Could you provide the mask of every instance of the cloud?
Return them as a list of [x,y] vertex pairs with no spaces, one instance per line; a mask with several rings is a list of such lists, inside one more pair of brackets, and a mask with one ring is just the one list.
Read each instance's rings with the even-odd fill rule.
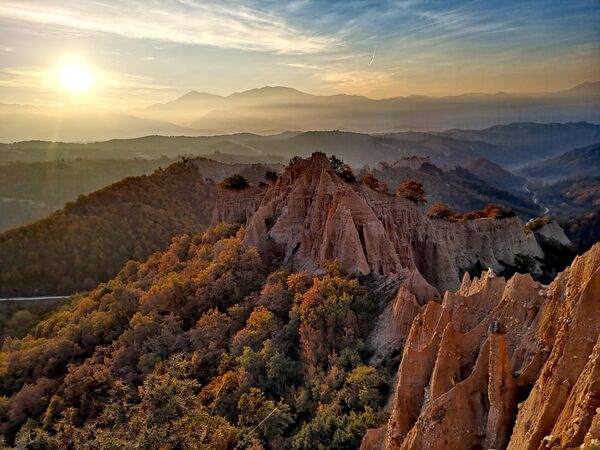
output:
[[384,92],[389,90],[390,86],[396,83],[395,77],[395,73],[388,71],[362,70],[351,70],[347,71],[329,71],[317,75],[317,78],[324,83],[326,89],[331,92],[340,92],[350,94],[379,96]]
[[319,67],[315,65],[298,63],[287,63],[283,65],[294,68],[306,69],[315,70],[319,69]]
[[48,78],[50,70],[36,67],[6,67],[0,69],[0,87],[21,88],[25,88],[40,89],[48,87]]
[[308,54],[322,52],[341,44],[332,36],[312,33],[292,26],[284,18],[252,7],[235,4],[230,1],[206,0],[180,0],[176,1],[158,0],[152,2],[137,0],[100,0],[92,2],[44,0],[10,1],[0,2],[0,17],[14,21],[34,23],[69,30],[109,33],[132,38],[159,40],[181,44],[204,45],[245,50],[268,51],[283,54]]

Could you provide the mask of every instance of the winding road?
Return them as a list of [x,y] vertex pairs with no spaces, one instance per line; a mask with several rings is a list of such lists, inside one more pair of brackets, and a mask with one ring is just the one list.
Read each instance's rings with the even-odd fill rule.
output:
[[32,301],[55,300],[60,300],[69,298],[71,296],[37,296],[33,297],[14,297],[0,298],[0,302],[21,301]]

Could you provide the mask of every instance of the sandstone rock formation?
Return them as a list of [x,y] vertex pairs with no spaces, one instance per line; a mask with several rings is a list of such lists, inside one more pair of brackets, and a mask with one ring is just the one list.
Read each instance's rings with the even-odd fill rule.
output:
[[[472,281],[466,273],[457,292],[446,292],[442,302],[430,301],[415,318],[405,345],[393,401],[393,410],[385,433],[380,429],[369,432],[363,443],[363,449],[468,449],[472,448],[521,450],[526,449],[570,448],[596,443],[600,438],[600,248],[600,242],[583,256],[579,257],[547,287],[536,282],[528,275],[515,275],[508,282],[488,271]],[[412,313],[415,308],[413,298],[403,292],[399,297],[406,305],[396,306]]]
[[212,224],[215,225],[221,222],[234,223],[246,223],[258,208],[267,190],[266,187],[257,186],[238,191],[230,190],[219,188],[212,214]]
[[457,222],[429,219],[418,205],[406,199],[375,191],[360,182],[347,182],[335,173],[324,154],[316,153],[311,157],[287,168],[275,183],[267,188],[254,188],[236,192],[220,192],[213,216],[213,222],[236,219],[247,224],[246,242],[257,247],[268,245],[280,248],[285,265],[294,270],[320,271],[326,260],[339,259],[342,265],[350,271],[386,275],[418,270],[429,283],[440,289],[456,289],[459,284],[459,273],[478,262],[497,271],[502,269],[502,261],[510,264],[517,253],[541,258],[542,252],[534,237],[523,232],[523,223],[517,218],[497,220],[491,219]]
[[553,221],[544,225],[534,232],[535,234],[540,236],[544,239],[549,240],[554,240],[564,246],[571,247],[573,244],[565,234],[563,228],[555,221]]
[[396,354],[401,351],[403,347],[414,318],[422,309],[425,304],[431,300],[439,299],[439,292],[425,281],[419,272],[406,269],[404,273],[399,275],[397,282],[398,286],[396,294],[392,301],[389,301],[381,313],[376,326],[370,338],[370,343],[375,352],[371,362],[377,365],[384,357]]

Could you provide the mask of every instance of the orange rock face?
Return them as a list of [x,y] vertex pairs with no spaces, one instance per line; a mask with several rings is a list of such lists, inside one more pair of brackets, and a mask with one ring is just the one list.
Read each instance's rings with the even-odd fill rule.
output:
[[274,185],[262,191],[256,188],[235,192],[219,193],[212,222],[235,219],[247,223],[246,242],[257,247],[276,245],[280,250],[286,266],[294,270],[320,271],[327,260],[338,259],[348,271],[384,275],[401,273],[405,270],[419,271],[429,284],[442,289],[456,289],[459,284],[459,271],[478,262],[497,270],[503,269],[499,261],[512,262],[516,254],[543,256],[534,236],[524,234],[522,222],[517,218],[499,220],[483,219],[474,221],[452,222],[429,219],[416,204],[410,201],[373,190],[364,184],[346,182],[334,172],[325,154],[315,153],[312,157],[287,168]]
[[599,438],[600,418],[600,242],[583,256],[576,259],[568,270],[560,274],[549,287],[544,287],[526,275],[516,275],[507,282],[488,271],[472,282],[466,274],[459,291],[446,293],[441,304],[434,301],[427,303],[413,321],[400,365],[393,409],[384,438],[376,442],[372,434],[368,448],[413,449],[524,449],[571,448],[596,442]]

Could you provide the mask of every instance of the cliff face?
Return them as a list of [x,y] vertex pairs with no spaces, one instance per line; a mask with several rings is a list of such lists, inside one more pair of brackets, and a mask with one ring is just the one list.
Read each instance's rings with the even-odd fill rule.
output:
[[429,219],[416,204],[407,200],[375,191],[361,183],[348,183],[334,172],[324,154],[316,153],[312,157],[287,168],[275,184],[260,192],[254,189],[237,192],[220,193],[213,215],[213,222],[231,219],[234,214],[241,219],[239,211],[244,211],[247,229],[246,238],[247,242],[258,247],[275,244],[283,254],[285,265],[294,270],[319,271],[326,260],[339,259],[343,266],[351,272],[372,273],[386,275],[418,270],[429,283],[440,289],[454,289],[459,286],[459,271],[479,262],[496,270],[502,269],[501,261],[511,263],[517,253],[540,257],[542,253],[534,237],[523,232],[523,224],[518,218],[499,220],[488,219],[460,222],[450,222]]
[[[596,244],[588,253],[580,257],[547,288],[533,281],[529,275],[516,275],[507,282],[490,271],[471,281],[467,273],[457,292],[446,292],[441,304],[432,300],[423,307],[412,323],[399,369],[397,386],[393,401],[393,410],[386,430],[372,430],[365,438],[362,448],[419,449],[507,448],[519,449],[571,448],[600,439],[600,262],[600,244]],[[411,309],[416,302],[404,294],[400,308]]]
[[258,208],[267,190],[266,187],[260,187],[251,187],[237,191],[219,188],[216,197],[211,220],[213,226],[221,222],[234,223],[246,223]]

